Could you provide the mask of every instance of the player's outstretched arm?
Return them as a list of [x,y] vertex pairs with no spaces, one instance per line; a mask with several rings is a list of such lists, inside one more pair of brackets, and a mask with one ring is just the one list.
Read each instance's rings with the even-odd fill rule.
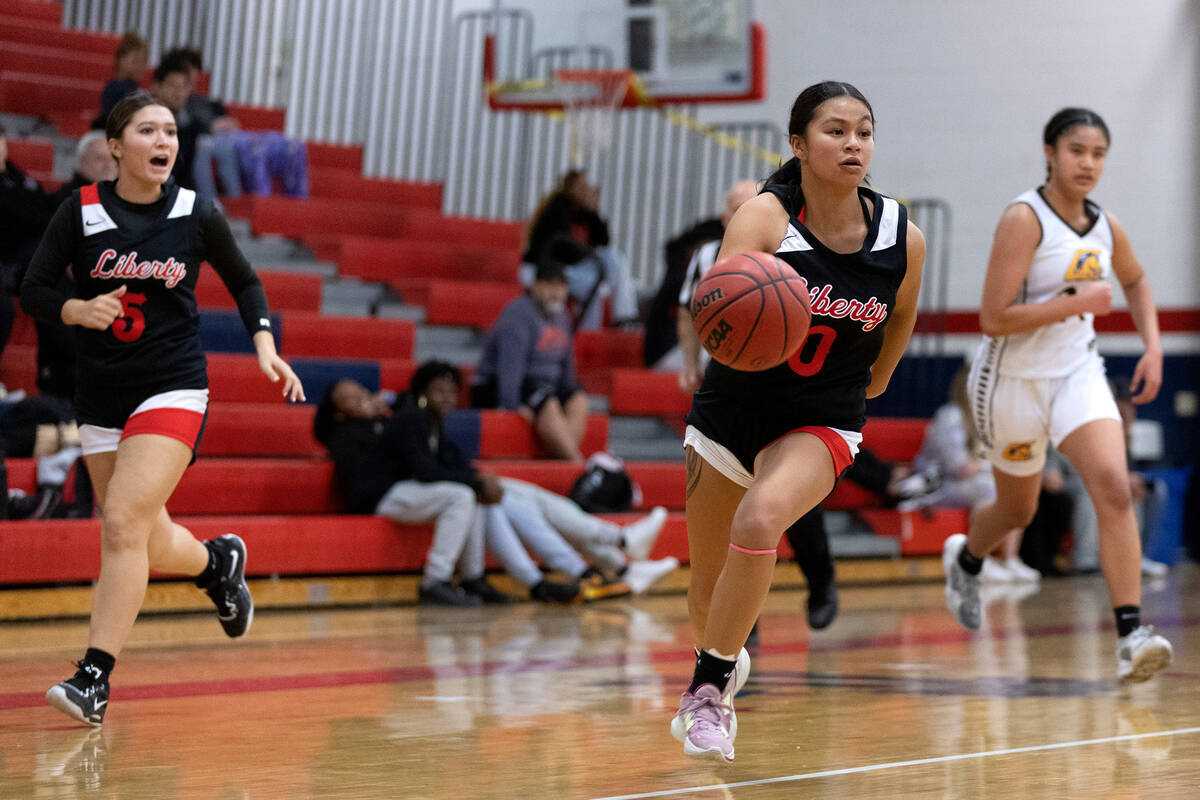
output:
[[305,402],[305,397],[301,381],[287,363],[277,354],[273,337],[270,331],[257,331],[252,338],[257,354],[260,368],[267,377],[273,382],[277,382],[282,378],[284,382],[282,393],[285,398],[293,402]]
[[787,234],[788,215],[777,198],[770,194],[760,194],[743,204],[732,217],[726,229],[715,263],[728,256],[746,252],[761,252],[774,253]]
[[899,361],[907,347],[915,323],[926,249],[925,239],[921,231],[909,222],[906,242],[907,264],[905,276],[898,290],[894,307],[886,324],[883,346],[871,370],[871,380],[866,392],[868,399],[883,394]]

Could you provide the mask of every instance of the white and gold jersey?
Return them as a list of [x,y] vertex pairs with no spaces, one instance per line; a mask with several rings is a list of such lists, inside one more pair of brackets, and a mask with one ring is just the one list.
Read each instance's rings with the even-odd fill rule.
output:
[[[1077,231],[1065,222],[1042,196],[1041,189],[1031,189],[1018,196],[1013,202],[1027,204],[1035,213],[1041,229],[1041,238],[1016,303],[1029,304],[1045,302],[1058,295],[1074,293],[1081,282],[1105,280],[1111,271],[1113,236],[1108,217],[1099,206],[1086,199],[1085,204],[1091,224],[1085,231]],[[1074,316],[1029,332],[993,338],[985,336],[975,362],[986,362],[999,375],[1026,378],[1048,378],[1066,376],[1091,358],[1097,357],[1092,313]]]

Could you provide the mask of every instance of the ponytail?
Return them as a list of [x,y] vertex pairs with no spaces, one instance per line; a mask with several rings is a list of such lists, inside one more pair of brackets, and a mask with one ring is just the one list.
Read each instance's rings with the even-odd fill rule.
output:
[[804,206],[804,199],[801,182],[801,164],[798,158],[793,156],[776,170],[765,180],[761,192],[770,192],[778,197],[784,204],[789,214],[797,215]]

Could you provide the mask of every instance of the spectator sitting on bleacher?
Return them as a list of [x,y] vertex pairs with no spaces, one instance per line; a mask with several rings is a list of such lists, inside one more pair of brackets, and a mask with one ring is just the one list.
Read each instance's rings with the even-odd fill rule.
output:
[[424,365],[414,375],[408,393],[399,397],[392,415],[383,414],[378,400],[353,382],[344,380],[330,386],[314,420],[314,437],[328,447],[338,478],[346,492],[350,512],[380,515],[402,523],[433,522],[433,540],[425,562],[418,598],[419,603],[456,606],[476,606],[486,601],[503,602],[506,598],[487,582],[484,572],[484,531],[479,506],[500,502],[502,493],[497,476],[472,469],[456,446],[444,436],[444,416],[455,404],[457,382],[440,373],[436,366]]
[[545,260],[538,265],[535,279],[526,294],[506,305],[487,337],[471,390],[471,405],[475,408],[498,408],[517,411],[531,423],[537,436],[555,458],[584,462],[580,447],[586,428],[588,409],[588,397],[576,381],[572,327],[565,309],[568,289],[563,265],[553,260]]
[[[661,369],[673,369],[678,372],[678,382],[681,390],[686,394],[693,394],[699,386],[708,357],[692,324],[690,305],[696,286],[714,264],[721,244],[719,237],[696,246],[688,263],[686,272],[677,294],[677,304],[676,331],[679,344],[677,353],[668,353],[656,368]],[[725,197],[725,207],[721,216],[722,227],[727,226],[740,206],[758,194],[758,182],[751,180],[742,180],[732,185]]]
[[599,188],[587,182],[584,170],[573,169],[565,174],[556,188],[543,198],[529,221],[522,279],[527,286],[536,266],[549,256],[563,263],[571,297],[577,302],[576,327],[585,330],[600,329],[603,317],[602,291],[610,293],[612,323],[618,327],[636,324],[639,314],[637,293],[627,256],[611,247],[608,224],[598,213]]
[[188,118],[186,111],[186,104],[192,88],[189,67],[182,58],[164,56],[154,71],[151,92],[155,99],[174,114],[175,118],[178,144],[178,152],[172,172],[178,185],[195,190],[194,167],[198,137],[207,131]]
[[691,259],[696,249],[706,242],[721,238],[725,227],[720,216],[698,222],[666,243],[664,248],[665,268],[664,276],[647,312],[643,344],[643,363],[645,367],[666,371],[677,371],[680,365],[677,328],[679,304],[678,300]]
[[8,152],[7,135],[4,126],[0,123],[0,353],[4,349],[12,329],[14,318],[12,298],[50,218],[50,207],[40,185],[7,159]]
[[217,190],[213,178],[213,167],[220,182],[223,197],[237,197],[244,191],[261,196],[269,196],[276,181],[282,194],[293,197],[309,197],[307,146],[303,140],[290,138],[277,131],[243,131],[239,122],[220,101],[195,92],[194,88],[203,70],[203,58],[201,52],[192,48],[176,48],[163,57],[182,60],[187,66],[193,90],[186,101],[185,112],[187,118],[203,132],[198,135],[194,176],[198,191],[215,195]]
[[91,130],[81,137],[76,147],[76,156],[77,164],[71,179],[60,187],[50,198],[50,209],[57,209],[61,202],[69,197],[74,190],[87,185],[116,179],[118,175],[118,166],[110,151],[104,130]]
[[189,92],[182,110],[181,124],[191,126],[196,132],[195,154],[192,177],[199,193],[214,197],[218,194],[213,172],[215,166],[220,183],[222,196],[234,198],[242,195],[242,184],[235,132],[241,127],[221,102],[196,92],[195,87],[202,71],[202,57],[199,51],[188,48],[175,48],[163,55],[162,62],[181,63],[187,68]]
[[111,78],[103,87],[99,114],[92,124],[92,128],[103,130],[111,109],[122,99],[138,90],[140,80],[148,65],[149,50],[146,41],[136,32],[131,31],[124,34],[114,54],[114,64]]
[[[548,602],[571,602],[578,598],[593,599],[646,590],[650,585],[679,566],[675,558],[645,561],[666,517],[665,510],[659,508],[624,528],[589,514],[568,499],[533,484],[510,479],[499,479],[501,502],[484,506],[486,544],[510,573],[529,587],[532,599]],[[344,379],[332,385],[319,406],[314,424],[314,436],[329,448],[339,481],[351,497],[352,510],[364,511],[364,503],[354,508],[355,484],[367,479],[359,471],[370,467],[370,452],[379,447],[391,411],[380,395],[374,395],[352,380]],[[408,395],[398,399],[397,406],[409,404],[420,386],[425,385],[426,409],[431,416],[449,413],[459,389],[457,368],[439,361],[420,366]],[[571,583],[547,582],[524,548],[532,549],[547,566],[571,576]],[[482,484],[489,474],[471,469],[456,449],[459,482],[478,480]],[[621,580],[612,580],[580,558],[580,553]],[[438,438],[439,451],[454,446]],[[463,584],[470,593],[475,587],[469,582]],[[422,395],[416,394],[418,407]]]

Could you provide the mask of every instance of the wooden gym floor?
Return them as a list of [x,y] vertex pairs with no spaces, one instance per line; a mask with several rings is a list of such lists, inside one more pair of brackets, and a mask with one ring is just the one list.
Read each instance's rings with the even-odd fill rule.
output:
[[804,620],[802,591],[773,590],[761,623],[761,645],[738,705],[737,761],[729,766],[687,759],[666,728],[692,669],[684,597],[673,594],[563,608],[530,604],[474,610],[437,610],[407,606],[364,610],[260,611],[246,640],[230,642],[209,615],[152,616],[140,620],[118,666],[111,708],[102,731],[80,727],[42,703],[46,687],[69,675],[87,634],[85,621],[0,623],[0,798],[213,798],[217,800],[417,798],[675,798],[759,800],[770,798],[1196,798],[1200,792],[1200,567],[1185,564],[1145,591],[1145,616],[1174,643],[1176,662],[1151,683],[1123,688],[1116,683],[1111,614],[1100,577],[1047,580],[1035,594],[995,590],[983,634],[968,635],[951,622],[938,583],[843,588],[841,615],[827,631],[809,633]]

